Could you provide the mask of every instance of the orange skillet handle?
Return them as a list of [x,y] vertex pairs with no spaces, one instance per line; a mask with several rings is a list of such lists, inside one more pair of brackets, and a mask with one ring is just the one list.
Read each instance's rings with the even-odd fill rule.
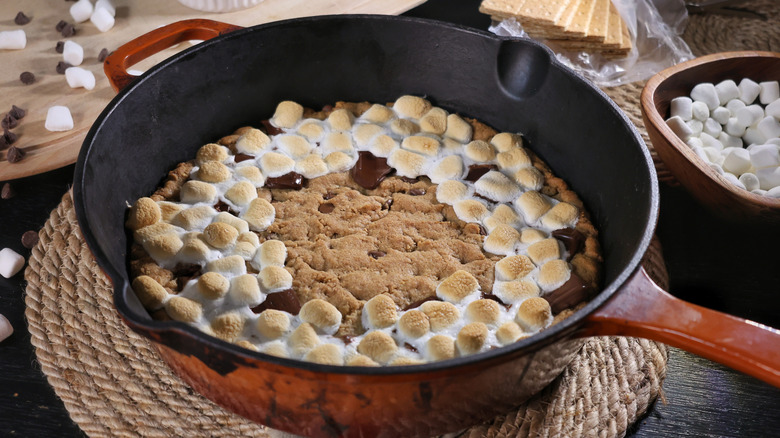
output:
[[188,40],[205,40],[237,30],[242,29],[242,27],[216,21],[203,19],[192,19],[177,22],[167,25],[140,36],[120,47],[105,59],[104,66],[104,71],[113,89],[119,91],[133,81],[136,77],[129,74],[127,68],[154,54]]
[[767,326],[702,307],[677,299],[656,285],[649,277],[644,269],[640,268],[610,300],[588,317],[583,330],[578,336],[598,336],[611,335],[649,338],[686,350],[698,355],[718,362],[780,388],[780,331]]

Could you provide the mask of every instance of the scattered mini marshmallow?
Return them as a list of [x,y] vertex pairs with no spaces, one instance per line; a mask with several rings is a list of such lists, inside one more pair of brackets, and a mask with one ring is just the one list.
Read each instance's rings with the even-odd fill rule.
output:
[[700,83],[693,88],[690,94],[691,98],[696,101],[705,103],[709,110],[713,110],[720,105],[720,100],[715,86],[711,83]]
[[63,57],[64,61],[72,66],[78,66],[83,62],[84,54],[83,48],[79,44],[69,40],[64,42],[63,49]]
[[12,326],[8,320],[4,315],[0,314],[0,343],[12,335],[14,330]]
[[0,32],[0,49],[15,50],[20,50],[26,48],[26,34],[24,30],[19,29],[19,30],[8,31],[4,31]]
[[116,15],[116,11],[114,6],[111,2],[110,0],[98,0],[95,2],[94,9],[96,10],[100,9],[104,9],[113,17],[117,16]]
[[670,103],[670,114],[672,117],[677,116],[681,117],[684,121],[689,121],[693,118],[692,111],[692,107],[693,101],[688,97],[683,97],[674,98]]
[[719,105],[724,105],[731,100],[740,97],[740,91],[736,83],[732,80],[724,80],[716,85],[715,88],[719,101]]
[[92,72],[79,67],[71,67],[65,70],[66,81],[71,88],[77,88],[82,87],[88,90],[94,89],[96,80]]
[[743,78],[740,82],[738,86],[739,90],[739,101],[747,105],[749,105],[753,103],[759,95],[761,88],[759,84],[748,78]]
[[9,248],[3,248],[0,252],[0,275],[6,278],[10,278],[20,271],[25,263],[24,257]]
[[73,129],[74,123],[69,109],[65,106],[53,106],[48,109],[45,124],[45,128],[50,131],[67,131]]
[[110,12],[110,11],[104,8],[96,8],[90,17],[90,21],[96,26],[96,28],[102,32],[106,32],[113,27],[115,23],[114,16]]
[[780,98],[780,84],[776,81],[769,81],[765,82],[761,82],[759,85],[760,87],[759,100],[761,104],[767,105]]
[[81,23],[89,19],[92,14],[94,9],[92,3],[88,0],[79,0],[70,7],[70,13],[72,17],[76,23]]

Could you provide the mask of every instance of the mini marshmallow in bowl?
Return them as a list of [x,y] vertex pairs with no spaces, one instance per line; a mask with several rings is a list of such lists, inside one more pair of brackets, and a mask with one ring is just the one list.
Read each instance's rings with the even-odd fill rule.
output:
[[670,116],[666,121],[669,128],[716,171],[737,187],[765,196],[780,197],[780,126],[780,87],[777,81],[756,82],[745,77],[738,84],[732,80],[725,80],[717,84],[703,83],[694,86],[689,97],[677,97],[670,102]]

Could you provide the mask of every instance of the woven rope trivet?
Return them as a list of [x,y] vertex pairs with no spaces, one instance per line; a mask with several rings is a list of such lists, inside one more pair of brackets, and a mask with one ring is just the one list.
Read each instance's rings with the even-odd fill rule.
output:
[[[282,437],[287,435],[252,423],[217,406],[194,392],[168,368],[147,340],[126,327],[113,307],[111,285],[96,264],[83,239],[77,224],[70,194],[66,194],[41,231],[39,243],[32,251],[25,277],[27,281],[26,315],[37,357],[44,373],[76,423],[90,436]],[[554,383],[513,412],[463,432],[463,436],[572,437],[598,436],[607,438],[623,436],[630,425],[645,412],[660,392],[666,369],[667,349],[662,344],[631,338],[604,338],[590,339],[569,366]],[[654,242],[646,257],[645,268],[665,288],[668,279],[658,243]]]

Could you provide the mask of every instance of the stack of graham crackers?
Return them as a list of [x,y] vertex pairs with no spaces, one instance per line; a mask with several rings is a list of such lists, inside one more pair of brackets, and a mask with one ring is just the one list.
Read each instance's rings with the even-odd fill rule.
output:
[[483,0],[479,8],[480,12],[487,14],[497,21],[507,18],[514,18],[522,25],[525,32],[535,39],[546,40],[550,45],[565,50],[598,52],[609,58],[625,57],[631,49],[632,44],[626,23],[610,0]]

